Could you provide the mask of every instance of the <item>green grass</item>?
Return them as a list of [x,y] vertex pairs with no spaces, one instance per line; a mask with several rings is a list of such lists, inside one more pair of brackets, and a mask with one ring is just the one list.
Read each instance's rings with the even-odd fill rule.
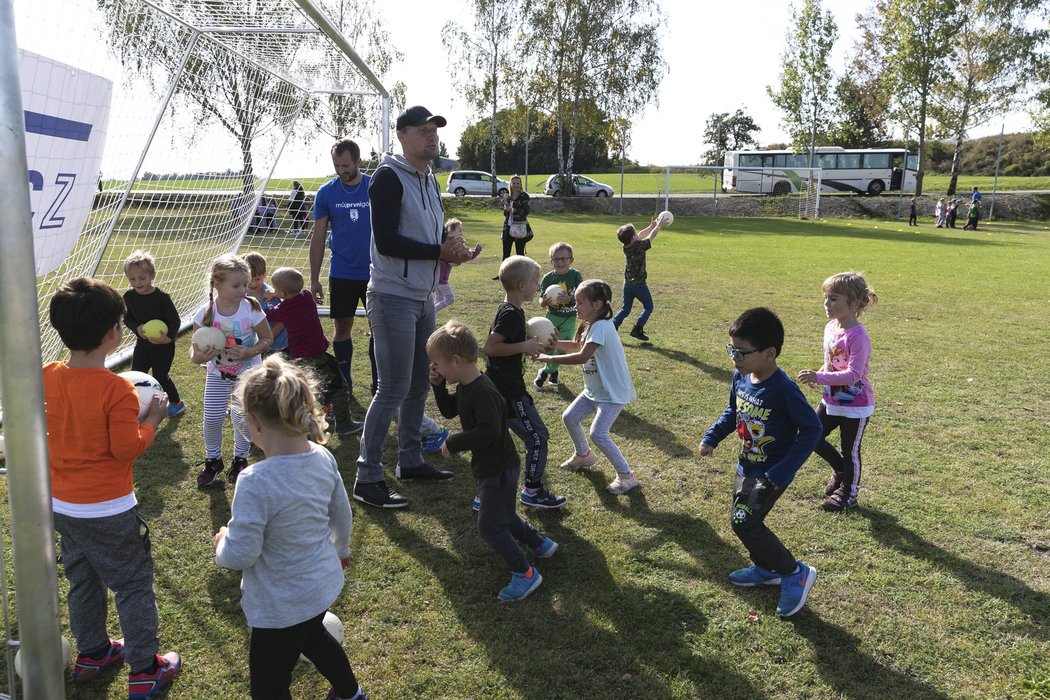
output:
[[[562,370],[563,387],[535,395],[551,434],[548,481],[570,500],[563,512],[527,512],[531,522],[562,544],[557,556],[540,564],[545,584],[522,605],[499,605],[494,596],[508,577],[503,565],[478,538],[469,505],[473,492],[467,457],[432,462],[457,472],[451,484],[403,486],[413,504],[402,513],[355,507],[352,561],[346,588],[333,609],[347,625],[346,650],[363,685],[372,698],[1003,698],[1050,697],[1050,527],[1047,523],[1050,480],[1044,446],[1050,434],[1050,363],[1045,352],[1045,281],[1050,273],[1050,233],[1044,223],[992,224],[975,233],[866,221],[680,218],[656,240],[647,262],[657,308],[648,327],[651,346],[623,337],[638,396],[614,425],[614,437],[643,482],[640,490],[620,499],[603,491],[613,472],[604,458],[593,469],[569,475],[556,467],[572,450],[559,417],[582,383],[577,369]],[[806,463],[769,520],[793,553],[820,569],[808,606],[788,621],[775,617],[776,588],[736,590],[726,575],[749,560],[727,523],[728,498],[735,452],[730,440],[704,461],[695,452],[700,436],[725,405],[731,366],[723,348],[729,322],[747,306],[768,305],[780,314],[788,331],[781,364],[789,374],[819,365],[823,318],[820,282],[846,268],[863,270],[881,300],[865,321],[874,343],[872,373],[878,404],[864,443],[865,472],[858,512],[837,516],[818,511],[828,467],[815,457]],[[136,490],[153,535],[162,647],[181,651],[187,664],[171,698],[242,697],[247,693],[247,630],[238,603],[238,575],[213,565],[211,534],[228,519],[232,490],[202,493],[193,485],[203,450],[200,422],[203,370],[187,362],[183,337],[173,374],[191,410],[163,426],[155,443],[136,465]],[[578,269],[619,286],[623,259],[613,236],[619,217],[535,214],[529,252],[540,261],[556,239],[574,243]],[[459,211],[468,239],[486,246],[478,261],[454,269],[457,302],[438,319],[457,317],[484,333],[501,295],[492,277],[499,262],[498,215],[465,206]],[[71,698],[124,697],[122,675],[67,689]],[[298,669],[292,690],[294,697],[322,697],[328,685],[311,668]],[[353,484],[357,440],[331,442],[347,483]],[[360,349],[354,363],[358,400],[366,401],[367,359]],[[391,438],[385,456],[390,481],[397,455]],[[354,331],[359,350],[365,343],[363,324]]]

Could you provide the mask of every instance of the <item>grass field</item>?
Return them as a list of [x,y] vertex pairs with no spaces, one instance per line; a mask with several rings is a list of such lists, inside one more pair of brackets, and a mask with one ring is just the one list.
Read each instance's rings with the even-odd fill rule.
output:
[[[570,500],[563,512],[527,512],[530,520],[562,545],[554,559],[540,563],[545,583],[528,601],[508,607],[495,601],[508,573],[476,535],[468,458],[432,461],[457,473],[448,485],[403,485],[412,507],[399,513],[355,507],[352,562],[346,587],[333,609],[347,625],[346,650],[371,698],[1050,698],[1050,473],[1043,445],[1050,437],[1050,362],[1043,348],[1050,239],[1046,223],[994,224],[978,232],[912,228],[885,221],[678,218],[657,240],[647,259],[656,310],[648,327],[650,346],[623,336],[638,397],[614,424],[615,437],[643,484],[626,498],[604,492],[613,470],[603,458],[593,469],[570,475],[556,466],[572,452],[559,416],[582,384],[578,370],[562,370],[562,388],[533,394],[551,433],[548,481]],[[881,299],[865,322],[874,343],[872,370],[878,405],[864,442],[865,474],[857,512],[835,516],[818,510],[828,468],[815,456],[802,469],[768,521],[795,554],[820,570],[807,608],[786,621],[775,616],[776,589],[735,589],[726,576],[748,560],[726,517],[735,450],[728,439],[708,460],[696,456],[698,439],[725,406],[732,367],[723,349],[729,322],[746,307],[766,304],[782,315],[788,334],[780,365],[790,374],[819,365],[824,322],[820,282],[832,272],[862,269]],[[136,492],[153,534],[162,647],[182,652],[186,667],[170,698],[243,697],[247,694],[247,629],[238,602],[239,575],[214,566],[210,536],[228,517],[232,490],[202,493],[193,484],[204,449],[200,428],[204,370],[187,362],[183,337],[173,375],[191,410],[165,425],[136,468]],[[613,237],[618,218],[577,215],[535,215],[529,252],[541,262],[553,241],[572,241],[578,269],[619,286],[623,258]],[[501,296],[497,283],[499,221],[493,213],[462,206],[467,238],[486,246],[478,261],[454,269],[455,305],[438,316],[460,318],[483,333]],[[70,698],[125,697],[124,675],[118,674],[67,691]],[[298,669],[292,695],[323,698],[328,684],[309,668]],[[358,440],[331,441],[348,486],[353,482]],[[355,356],[358,401],[367,402],[367,359],[361,350]],[[389,439],[385,459],[391,482],[396,452]],[[224,451],[229,462],[233,440],[228,431]]]
[[[667,188],[665,173],[627,173],[624,177],[623,192],[629,194],[662,195]],[[675,194],[711,194],[715,183],[710,174],[672,173],[670,179],[670,193]],[[197,181],[139,181],[134,189],[188,189],[235,188],[240,184],[235,180],[201,180]],[[1000,176],[997,185],[998,191],[1035,190],[1050,190],[1050,177],[1012,177]],[[970,192],[972,186],[978,186],[982,192],[992,192],[993,178],[984,176],[960,176],[957,185],[957,193],[962,196]],[[949,181],[949,175],[927,174],[924,180],[924,194],[929,196],[942,195],[946,192]],[[588,177],[612,187],[617,194],[621,191],[619,171],[595,174],[587,173]],[[542,193],[544,184],[549,174],[529,174],[526,192],[534,194]],[[276,178],[270,181],[267,190],[271,192],[285,192],[291,189],[292,179]],[[315,178],[300,179],[306,191],[314,191],[331,176]],[[443,192],[448,178],[448,173],[438,173],[436,178]],[[508,180],[512,173],[499,175]],[[107,187],[116,186],[110,183]]]

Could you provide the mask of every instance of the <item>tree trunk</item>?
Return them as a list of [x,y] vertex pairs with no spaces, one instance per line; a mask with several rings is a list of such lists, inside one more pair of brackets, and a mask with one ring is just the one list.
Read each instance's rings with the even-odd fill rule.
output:
[[947,195],[951,196],[956,193],[958,177],[961,165],[961,155],[966,125],[969,123],[971,102],[970,97],[972,93],[972,80],[968,80],[967,88],[964,92],[964,101],[957,134],[951,169],[951,174],[947,191]]
[[490,172],[492,179],[492,197],[497,196],[498,185],[496,167],[497,143],[497,89],[498,85],[495,67],[497,62],[494,57],[493,69],[492,100],[491,135],[490,166]]

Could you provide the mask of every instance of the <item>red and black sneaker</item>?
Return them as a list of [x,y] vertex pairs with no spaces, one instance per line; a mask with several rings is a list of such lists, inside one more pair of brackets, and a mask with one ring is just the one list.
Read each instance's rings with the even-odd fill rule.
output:
[[156,667],[152,672],[128,673],[128,694],[129,700],[144,700],[158,696],[170,686],[181,671],[182,659],[180,655],[174,652],[169,652],[162,656],[156,655]]
[[221,457],[217,458],[207,459],[202,463],[204,468],[197,477],[197,483],[198,487],[206,487],[214,484],[218,476],[224,468],[224,464]]
[[235,484],[240,474],[248,465],[247,458],[235,456],[233,459],[231,468],[228,473],[227,479],[230,484]]
[[109,640],[109,647],[101,658],[93,658],[79,654],[76,660],[72,674],[73,681],[85,681],[94,679],[109,669],[123,664],[125,659],[125,648],[122,640]]

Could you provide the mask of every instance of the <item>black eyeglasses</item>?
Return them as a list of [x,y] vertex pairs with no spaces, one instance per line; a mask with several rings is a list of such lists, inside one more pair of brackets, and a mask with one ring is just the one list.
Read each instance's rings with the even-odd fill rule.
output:
[[567,262],[572,260],[572,257],[564,257],[561,256],[557,257],[551,257],[551,261],[554,262]]
[[749,354],[763,350],[765,348],[757,348],[750,350],[743,350],[736,348],[730,344],[726,344],[725,348],[731,358],[736,361],[741,361]]

